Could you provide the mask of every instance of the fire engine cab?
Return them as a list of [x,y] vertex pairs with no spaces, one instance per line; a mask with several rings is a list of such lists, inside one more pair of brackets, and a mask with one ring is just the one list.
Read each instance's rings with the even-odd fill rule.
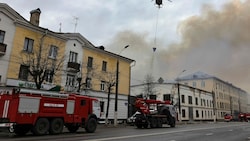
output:
[[18,135],[24,135],[30,131],[35,135],[54,134],[60,134],[63,130],[64,126],[71,132],[76,132],[79,127],[85,128],[86,131],[91,133],[96,131],[97,125],[97,121],[99,117],[100,113],[100,108],[99,103],[97,99],[77,94],[73,94],[59,93],[47,91],[29,89],[15,88],[5,88],[0,87],[0,129],[8,129],[10,133],[11,131]]

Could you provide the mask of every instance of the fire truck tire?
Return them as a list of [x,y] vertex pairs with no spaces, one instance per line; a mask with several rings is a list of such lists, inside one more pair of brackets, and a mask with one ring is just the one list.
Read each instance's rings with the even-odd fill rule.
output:
[[88,133],[92,133],[95,132],[95,131],[97,127],[97,122],[95,118],[90,118],[87,123],[85,129]]
[[73,133],[77,132],[77,131],[79,128],[79,126],[75,125],[67,125],[67,130],[68,128],[69,132]]
[[148,128],[148,124],[146,123],[144,124],[143,125],[143,126],[145,129]]
[[151,118],[150,121],[150,127],[152,128],[156,128],[157,126],[157,119],[155,118]]
[[30,125],[16,125],[14,128],[14,133],[19,136],[22,136],[26,134],[30,131],[31,127]]
[[170,127],[175,127],[176,123],[175,118],[173,117],[171,117],[170,123]]
[[160,128],[161,128],[163,123],[161,122],[163,122],[162,119],[158,118],[157,121],[157,127]]
[[142,124],[136,124],[136,127],[140,129],[142,128]]
[[60,118],[55,118],[51,120],[50,124],[49,133],[52,134],[58,134],[62,133],[64,125],[64,124],[63,120]]
[[47,118],[39,118],[36,122],[32,129],[32,133],[35,135],[43,135],[47,133],[49,129],[50,126],[49,121]]

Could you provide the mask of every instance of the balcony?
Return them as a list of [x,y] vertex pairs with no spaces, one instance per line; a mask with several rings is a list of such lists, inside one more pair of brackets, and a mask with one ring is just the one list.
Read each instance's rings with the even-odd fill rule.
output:
[[68,66],[68,71],[77,72],[81,71],[80,70],[80,64],[75,62],[68,62],[67,68]]
[[0,56],[1,56],[5,55],[6,51],[6,49],[7,45],[3,43],[0,43]]

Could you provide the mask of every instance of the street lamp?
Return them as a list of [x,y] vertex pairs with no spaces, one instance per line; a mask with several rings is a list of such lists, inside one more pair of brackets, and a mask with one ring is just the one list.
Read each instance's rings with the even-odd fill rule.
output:
[[[118,107],[118,87],[119,81],[118,83],[119,79],[119,58],[117,59],[116,70],[116,84],[115,99],[115,104],[114,119],[114,126],[117,126],[117,118],[118,112],[117,114],[118,109],[117,111]],[[118,55],[119,55],[123,52],[122,51],[129,47],[129,45],[126,45],[119,53]]]

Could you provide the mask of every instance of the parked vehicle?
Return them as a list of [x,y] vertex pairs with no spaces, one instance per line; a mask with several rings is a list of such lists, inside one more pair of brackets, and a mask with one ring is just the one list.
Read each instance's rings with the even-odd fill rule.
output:
[[137,114],[141,114],[141,113],[137,111],[138,112],[135,112],[132,116],[127,119],[127,124],[134,125],[136,117]]
[[39,90],[24,89],[20,89],[0,88],[0,129],[8,128],[9,132],[13,132],[18,135],[24,135],[30,131],[35,135],[54,134],[60,134],[65,126],[70,132],[76,132],[79,127],[85,128],[86,131],[91,133],[96,131],[97,125],[97,121],[99,117],[100,111],[99,101],[97,99],[89,97],[76,94],[72,94],[58,93]]
[[239,121],[244,121],[248,122],[250,119],[250,113],[239,113],[239,117],[238,115],[239,119]]
[[175,127],[176,121],[176,113],[175,109],[173,105],[171,105],[169,101],[163,101],[147,99],[137,99],[135,105],[135,106],[138,110],[140,113],[141,114],[136,114],[135,123],[138,129],[143,127],[146,128],[150,127],[153,128],[157,128],[162,127],[163,124],[167,124],[171,126],[171,127]]
[[233,116],[230,114],[226,113],[224,116],[224,121],[228,122],[233,120]]

